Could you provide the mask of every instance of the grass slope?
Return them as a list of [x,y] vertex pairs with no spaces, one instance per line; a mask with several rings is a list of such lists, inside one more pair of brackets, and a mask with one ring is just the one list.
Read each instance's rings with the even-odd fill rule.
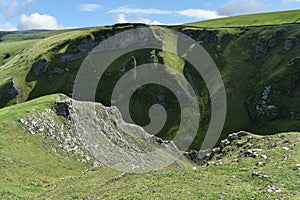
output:
[[[299,56],[300,46],[300,34],[299,23],[286,25],[232,28],[216,28],[206,29],[184,26],[172,27],[184,33],[199,42],[208,52],[216,63],[223,77],[227,94],[228,109],[226,122],[222,135],[223,139],[230,133],[241,130],[267,134],[288,131],[296,131],[300,129],[300,109],[299,105],[300,97],[300,60]],[[60,54],[73,54],[78,52],[77,47],[87,38],[97,43],[112,35],[117,33],[124,29],[136,27],[136,25],[125,24],[116,26],[70,30],[66,32],[51,32],[22,35],[4,35],[7,41],[40,39],[30,47],[23,50],[13,57],[0,68],[0,107],[11,105],[53,93],[63,93],[71,96],[74,78],[80,65],[85,57],[64,63],[60,61]],[[124,65],[126,72],[132,68],[132,55],[136,58],[138,65],[148,63],[152,55],[156,55],[157,62],[168,65],[180,72],[191,75],[199,93],[199,107],[202,112],[202,118],[196,139],[190,149],[199,149],[210,118],[210,108],[209,95],[203,81],[191,66],[183,60],[167,52],[147,49],[122,55],[110,66],[101,80],[96,97],[103,104],[109,106],[112,89],[120,77],[120,70]],[[132,98],[132,107],[139,108],[137,112],[133,109],[132,113],[139,125],[145,125],[149,120],[147,116],[149,105],[159,102],[155,94],[163,93],[165,89],[156,87],[148,92],[141,91],[141,98]],[[168,124],[160,135],[164,138],[171,139],[178,127],[178,111],[170,115]],[[294,11],[266,14],[259,14],[263,21],[276,24],[277,15],[284,19],[288,19],[283,16],[291,13],[295,15]],[[7,84],[12,78],[15,82],[16,86],[20,93],[17,97],[9,99],[5,95],[7,91]],[[34,72],[36,64],[43,60],[48,60],[48,68],[38,76]],[[274,112],[265,114],[258,113],[258,106],[264,106],[264,109],[276,108]],[[267,86],[271,88],[267,100],[263,103],[263,94]],[[166,99],[164,103],[167,105],[172,102],[172,94],[165,93]],[[56,68],[64,70],[64,74],[53,74]],[[175,44],[177,38],[168,38]],[[173,104],[168,111],[172,113]]]
[[[7,32],[0,32],[0,67],[10,60],[10,59],[23,50],[29,47],[34,44],[38,41],[64,32],[71,31],[69,30],[61,30],[57,31],[50,31],[31,33],[27,33],[21,34],[23,33]],[[9,54],[9,58],[4,57],[8,54]]]
[[187,26],[203,27],[207,28],[218,27],[232,27],[253,26],[272,25],[276,25],[292,23],[300,23],[300,10],[293,10],[289,11],[273,12],[268,13],[254,14],[238,16],[222,18],[218,19],[203,21],[184,24]]
[[[175,28],[196,40],[206,49],[216,63],[223,77],[227,94],[228,109],[226,122],[222,135],[223,139],[230,133],[241,130],[267,134],[288,131],[295,131],[299,130],[300,109],[299,105],[300,63],[299,53],[300,49],[300,33],[299,24],[289,24],[291,25],[263,27],[206,29],[180,26]],[[123,29],[135,27],[132,25],[118,25],[120,26],[94,28],[74,30],[52,36],[38,41],[30,47],[20,52],[0,68],[0,87],[4,88],[0,93],[0,107],[19,103],[45,95],[56,93],[63,93],[67,95],[72,95],[72,85],[78,69],[85,57],[69,62],[61,63],[59,55],[77,53],[77,47],[85,38],[89,38],[97,43]],[[203,81],[191,66],[175,55],[162,51],[155,51],[148,49],[122,55],[107,70],[105,74],[101,79],[96,98],[103,104],[109,106],[112,89],[120,77],[120,70],[124,65],[127,72],[132,68],[132,56],[135,56],[139,65],[149,62],[151,55],[156,54],[157,61],[162,64],[166,64],[180,72],[189,73],[192,77],[199,93],[199,106],[203,113],[197,136],[190,149],[199,149],[210,118],[210,110],[209,95]],[[164,93],[164,88],[155,88],[147,92],[142,91],[143,96],[132,99],[132,107],[139,108],[137,112],[132,111],[137,123],[144,126],[149,120],[147,116],[149,105],[159,102],[154,94]],[[271,114],[259,114],[256,107],[262,103],[262,98],[264,91],[267,86],[271,86],[271,91],[266,102],[267,106],[275,106],[277,110],[275,115]],[[171,114],[167,125],[160,136],[170,140],[177,129],[178,115],[177,111]],[[21,93],[15,98],[11,99],[4,98],[6,85],[12,77]],[[47,71],[37,76],[34,72],[35,64],[42,60],[48,60]],[[67,69],[69,71],[59,75],[53,74],[54,68]],[[166,99],[166,105],[173,102],[170,94],[165,93]],[[169,114],[175,108],[171,105]],[[285,50],[287,45],[293,45]]]
[[8,107],[0,110],[0,199],[27,199],[41,194],[44,192],[49,190],[64,177],[77,176],[87,167],[75,159],[59,153],[54,153],[51,148],[52,143],[47,142],[42,136],[34,135],[29,134],[21,125],[19,119],[23,117],[43,110],[47,108],[51,108],[54,104],[55,99],[57,99],[59,95],[54,95],[50,96],[47,96],[22,104],[11,107]]
[[[0,109],[0,199],[131,199],[249,199],[253,198],[260,199],[296,199],[300,197],[299,179],[300,171],[295,168],[300,159],[300,133],[283,133],[271,136],[259,136],[248,133],[240,139],[234,141],[228,146],[223,149],[223,153],[215,155],[207,167],[199,167],[196,173],[190,168],[178,168],[170,166],[162,170],[154,171],[144,174],[125,173],[106,167],[90,168],[65,154],[54,153],[49,142],[39,135],[32,135],[20,126],[19,118],[53,107],[55,101],[61,95],[52,95],[39,98],[22,104]],[[260,155],[268,155],[267,160],[261,156],[257,158],[245,157],[239,158],[239,155],[248,149],[255,151]],[[269,177],[252,176],[252,171]],[[272,143],[277,144],[272,148],[267,147]],[[85,174],[80,173],[88,168]],[[281,191],[275,193],[275,188]],[[264,164],[256,164],[261,161]]]
[[[234,146],[235,144],[224,149],[227,153],[224,158],[211,160],[209,167],[198,167],[197,173],[190,169],[178,169],[170,167],[163,170],[155,171],[145,174],[124,174],[105,168],[97,168],[78,178],[59,184],[57,188],[40,196],[47,199],[59,198],[68,199],[156,199],[252,199],[296,199],[300,198],[299,176],[300,172],[296,170],[296,166],[300,158],[299,137],[300,133],[289,133],[266,137],[260,137],[253,135],[249,135],[242,138],[239,142],[246,140],[251,136],[251,148],[260,148],[260,155],[265,154],[269,157],[266,161],[263,157],[255,158],[241,158],[235,161],[243,148]],[[267,178],[252,176],[252,172],[257,172],[267,176]],[[273,149],[268,149],[268,145],[273,142],[277,142],[277,146]],[[288,151],[283,150],[283,147],[290,147]],[[258,162],[263,162],[263,164],[258,166]],[[275,188],[280,190],[280,192],[275,192]],[[289,141],[284,144],[284,140]],[[289,159],[285,160],[286,155]]]

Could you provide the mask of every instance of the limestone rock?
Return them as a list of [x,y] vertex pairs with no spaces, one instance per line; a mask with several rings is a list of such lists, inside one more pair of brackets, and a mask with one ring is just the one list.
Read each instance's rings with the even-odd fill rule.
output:
[[[23,126],[32,134],[39,134],[49,139],[57,140],[59,149],[52,147],[57,151],[61,151],[76,156],[80,157],[79,161],[95,166],[104,165],[108,165],[121,170],[132,171],[141,171],[151,169],[156,169],[174,163],[180,166],[173,157],[178,158],[183,154],[175,145],[172,141],[166,141],[149,134],[140,127],[135,125],[125,123],[116,107],[112,107],[108,108],[98,103],[76,101],[66,97],[64,101],[57,101],[53,110],[49,109],[32,115],[25,118],[19,119]],[[66,117],[63,121],[59,116]]]

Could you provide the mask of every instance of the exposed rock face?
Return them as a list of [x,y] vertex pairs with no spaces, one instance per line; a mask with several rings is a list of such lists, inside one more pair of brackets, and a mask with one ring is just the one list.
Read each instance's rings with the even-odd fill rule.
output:
[[267,50],[264,44],[257,44],[256,46],[255,53],[258,54],[265,54],[268,52],[268,48]]
[[70,62],[84,57],[88,54],[85,52],[78,52],[80,53],[72,54],[64,54],[60,55],[60,59],[62,63]]
[[69,102],[57,102],[55,107],[55,111],[57,115],[65,117],[68,117],[70,114],[69,109],[71,109],[71,104],[70,106]]
[[219,40],[217,36],[219,32],[220,31],[214,30],[207,30],[203,29],[205,30],[187,30],[181,31],[185,34],[197,41],[201,44],[214,43],[215,45],[219,45],[221,41]]
[[[92,165],[92,162],[91,158],[88,152],[86,152],[79,138],[75,135],[73,131],[71,131],[73,128],[70,123],[64,123],[59,119],[57,115],[54,111],[50,109],[46,109],[45,111],[33,114],[32,115],[20,120],[23,125],[30,133],[34,135],[36,134],[40,134],[44,136],[49,140],[54,140],[58,142],[58,146],[52,146],[52,150],[55,152],[60,151],[71,154],[71,155],[79,157],[78,160],[85,163],[89,161]],[[58,107],[63,107],[63,104],[59,104]]]
[[247,135],[245,132],[241,131],[239,132],[230,134],[227,139],[221,141],[220,146],[213,149],[202,150],[198,151],[193,151],[185,153],[184,152],[185,157],[201,165],[205,165],[207,162],[213,158],[215,154],[220,153],[222,153],[224,148],[230,145],[232,141],[237,140],[238,140],[244,136]]
[[5,106],[5,104],[9,102],[15,98],[22,92],[21,89],[18,88],[14,80],[12,79],[10,79],[10,80],[0,87],[0,108],[4,106]]
[[273,39],[269,40],[269,44],[268,42],[269,47],[271,47],[272,48],[277,46],[277,43],[276,38],[271,38]]
[[[120,114],[116,107],[107,108],[100,104],[96,104],[89,102],[80,102],[70,99],[68,99],[61,102],[57,102],[54,110],[49,109],[20,120],[21,123],[33,134],[41,134],[51,139],[55,139],[59,144],[60,149],[65,152],[70,153],[75,156],[81,156],[80,161],[90,163],[96,166],[104,164],[121,170],[132,171],[141,171],[161,168],[174,162],[174,158],[178,158],[183,153],[170,141],[164,141],[147,133],[141,127],[134,125],[125,123],[122,119]],[[63,120],[58,116],[63,116],[65,120]]]
[[14,80],[12,80],[8,82],[8,84],[7,95],[10,96],[8,97],[12,99],[14,98],[19,94],[18,90],[16,88]]
[[283,50],[289,51],[290,50],[294,48],[297,44],[297,42],[293,39],[288,39],[284,42],[283,46]]
[[95,46],[95,42],[90,39],[84,39],[82,42],[77,48],[80,52],[84,52],[89,53]]
[[95,42],[90,39],[84,39],[80,45],[78,45],[77,50],[79,51],[78,53],[70,54],[62,54],[60,55],[60,59],[62,63],[70,62],[84,57],[87,56],[90,51],[92,51],[96,44],[95,43]]
[[260,102],[259,101],[256,107],[256,110],[258,115],[275,116],[277,115],[277,109],[275,105],[270,105],[269,102],[268,98],[271,91],[271,86],[266,86],[263,92],[262,98]]
[[64,73],[65,71],[66,70],[61,68],[55,67],[53,71],[53,74],[60,75]]
[[38,76],[39,75],[43,73],[47,70],[48,65],[48,61],[46,60],[43,60],[39,61],[35,64],[33,68],[34,74]]
[[207,149],[209,150],[205,150],[195,151],[195,150],[188,152],[184,153],[185,157],[190,160],[198,164],[203,165],[204,165],[206,160],[209,160],[209,156],[212,151],[211,149]]

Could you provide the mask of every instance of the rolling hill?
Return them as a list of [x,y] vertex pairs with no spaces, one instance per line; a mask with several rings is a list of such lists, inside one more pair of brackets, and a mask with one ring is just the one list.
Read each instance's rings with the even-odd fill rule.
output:
[[270,26],[288,24],[296,23],[300,23],[300,10],[293,10],[289,11],[274,12],[266,13],[254,14],[246,15],[229,17],[211,20],[196,22],[184,24],[187,26],[203,27],[207,28],[228,27],[254,26],[264,26],[268,25]]
[[[148,27],[154,31],[155,26],[140,24],[118,24],[111,26],[55,31],[41,31],[30,33],[0,32],[0,39],[0,190],[0,197],[6,199],[102,199],[121,198],[126,199],[167,198],[180,199],[188,197],[195,199],[204,197],[208,199],[271,199],[298,198],[300,194],[299,182],[300,100],[300,37],[299,10],[231,17],[168,27],[192,38],[204,47],[218,67],[225,85],[227,100],[227,111],[225,125],[217,146],[204,162],[204,167],[197,166],[198,170],[193,171],[192,166],[198,164],[183,159],[162,170],[153,170],[146,174],[120,171],[103,166],[93,157],[98,153],[88,148],[77,150],[90,144],[80,145],[74,150],[77,140],[69,145],[68,134],[72,133],[71,120],[63,114],[55,113],[58,99],[67,99],[72,96],[75,77],[80,66],[88,55],[99,43],[112,36],[127,30],[140,27]],[[97,88],[96,101],[107,107],[111,106],[111,98],[114,87],[124,72],[134,69],[136,62],[139,66],[150,62],[165,65],[173,69],[165,71],[173,76],[176,84],[184,84],[177,74],[182,73],[197,93],[198,103],[201,114],[200,127],[194,140],[189,148],[193,153],[200,149],[211,118],[211,104],[210,95],[203,79],[186,60],[165,50],[164,42],[161,49],[144,49],[126,53],[114,61],[105,72]],[[137,125],[144,126],[150,122],[148,113],[150,106],[159,103],[165,106],[168,119],[166,124],[157,136],[165,140],[172,140],[177,131],[180,121],[180,112],[172,94],[164,88],[156,85],[151,85],[135,92],[130,101],[130,113]],[[127,140],[136,142],[134,148],[141,149],[143,143],[132,136]],[[242,136],[230,141],[230,133],[242,131]],[[112,123],[110,131],[103,131],[108,134],[120,131]],[[177,44],[176,38],[170,38],[171,44]],[[124,148],[129,148],[124,139]],[[64,127],[64,131],[60,134],[60,127]],[[128,135],[134,130],[129,128]],[[114,117],[107,122],[115,121]],[[150,36],[161,38],[154,34]],[[192,116],[195,111],[189,111]],[[118,140],[123,137],[115,136]],[[52,131],[58,134],[51,135]]]
[[[299,68],[299,45],[300,39],[299,24],[289,24],[291,25],[265,26],[248,28],[230,28],[208,29],[178,26],[173,28],[201,43],[214,60],[220,71],[225,85],[228,105],[226,121],[222,135],[222,139],[232,132],[243,130],[267,134],[285,131],[292,131],[299,130]],[[0,107],[21,103],[45,95],[57,93],[62,93],[72,96],[73,82],[81,63],[94,46],[106,38],[116,33],[136,27],[143,27],[144,25],[137,24],[133,25],[124,24],[115,26],[76,30],[54,35],[44,39],[36,41],[30,46],[21,51],[0,67]],[[209,95],[202,78],[198,76],[191,66],[180,58],[162,51],[156,51],[155,55],[159,63],[168,65],[186,76],[190,76],[199,91],[199,107],[203,112],[199,130],[191,149],[198,149],[204,137],[210,117],[210,108]],[[96,100],[110,107],[110,97],[115,84],[120,77],[120,70],[124,66],[127,71],[133,68],[132,61],[134,55],[139,65],[147,63],[151,57],[152,49],[127,54],[121,57],[106,71],[106,75],[101,79],[96,96]],[[131,102],[133,107],[140,107],[136,115],[134,109],[132,114],[139,125],[147,124],[150,120],[143,114],[148,112],[148,108],[160,99],[148,97],[153,93],[163,93],[168,92],[159,87],[154,87],[148,92],[143,93],[140,101],[137,95]],[[169,110],[168,123],[159,134],[163,139],[171,139],[176,131],[178,124],[178,112]],[[170,94],[165,94],[167,100],[166,105],[172,102]]]

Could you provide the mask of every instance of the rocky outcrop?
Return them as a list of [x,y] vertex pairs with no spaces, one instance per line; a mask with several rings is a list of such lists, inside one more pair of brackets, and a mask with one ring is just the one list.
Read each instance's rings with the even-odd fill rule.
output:
[[192,151],[184,153],[185,157],[192,161],[201,165],[207,165],[208,161],[210,161],[214,156],[218,154],[221,155],[225,152],[222,151],[233,142],[233,141],[238,140],[247,135],[247,133],[242,131],[239,132],[230,134],[227,139],[225,139],[221,141],[219,146],[214,148],[215,149],[209,149],[197,151]]
[[176,162],[174,158],[178,158],[182,153],[173,142],[163,140],[147,133],[141,127],[134,125],[125,123],[116,107],[107,108],[100,104],[96,104],[89,102],[79,102],[68,98],[65,100],[56,102],[54,109],[47,109],[42,112],[36,113],[20,120],[24,127],[32,134],[39,134],[49,139],[56,140],[58,147],[52,147],[55,152],[60,151],[70,154],[74,156],[79,156],[81,162],[85,162],[95,166],[104,164],[121,170],[132,171],[141,171],[160,168]]
[[67,118],[70,114],[69,109],[71,109],[71,104],[70,106],[69,102],[57,102],[54,109],[55,109],[55,111],[58,116],[62,116]]
[[95,46],[95,42],[90,39],[84,39],[82,42],[77,48],[80,52],[84,52],[89,53]]
[[258,102],[256,106],[256,111],[258,115],[273,116],[274,118],[277,114],[277,107],[274,105],[270,104],[270,102],[268,98],[271,91],[271,86],[266,86],[263,92],[262,96],[261,101]]
[[42,60],[38,61],[35,65],[34,63],[33,70],[34,74],[38,76],[39,75],[40,75],[45,72],[46,72],[46,71],[48,67],[48,60]]
[[85,39],[84,38],[80,45],[77,46],[76,50],[80,52],[72,54],[61,54],[60,57],[60,61],[63,63],[70,62],[84,57],[88,55],[89,51],[90,53],[96,45],[96,43],[90,39],[88,38]]
[[284,43],[282,49],[286,51],[288,51],[294,48],[298,43],[294,38],[290,38],[292,39],[287,39]]
[[13,79],[9,81],[7,85],[7,94],[10,99],[11,97],[11,99],[16,97],[19,93],[19,92],[16,87],[15,81]]
[[22,92],[21,88],[17,86],[16,82],[11,77],[11,79],[1,86],[0,87],[0,108],[1,108],[7,105],[8,103],[13,101],[16,100],[16,101],[14,102],[19,103],[17,98],[20,93]]

